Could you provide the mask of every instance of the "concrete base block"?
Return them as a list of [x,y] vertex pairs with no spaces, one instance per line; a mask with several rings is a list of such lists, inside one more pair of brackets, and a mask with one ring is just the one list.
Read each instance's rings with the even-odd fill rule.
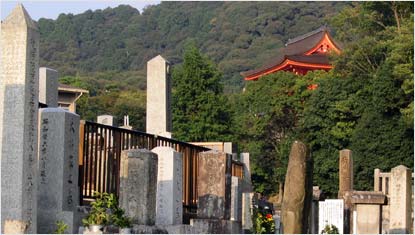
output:
[[193,219],[190,221],[190,225],[194,228],[196,233],[209,234],[241,234],[242,232],[242,227],[241,222],[227,220],[211,219]]
[[28,222],[17,220],[5,220],[4,230],[4,234],[23,234],[27,233]]

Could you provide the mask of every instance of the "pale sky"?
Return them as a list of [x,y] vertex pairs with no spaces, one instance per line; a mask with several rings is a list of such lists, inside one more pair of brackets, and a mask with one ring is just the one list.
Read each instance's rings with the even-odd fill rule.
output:
[[129,5],[138,9],[141,13],[143,8],[149,5],[155,5],[160,3],[160,1],[148,0],[78,0],[57,0],[53,1],[39,0],[25,0],[21,1],[11,0],[0,0],[1,16],[1,20],[3,20],[10,14],[12,10],[16,7],[17,3],[22,3],[25,8],[31,17],[33,19],[37,21],[40,18],[56,19],[61,13],[66,13],[79,14],[91,9],[91,10],[104,9],[108,7],[114,8],[122,4]]

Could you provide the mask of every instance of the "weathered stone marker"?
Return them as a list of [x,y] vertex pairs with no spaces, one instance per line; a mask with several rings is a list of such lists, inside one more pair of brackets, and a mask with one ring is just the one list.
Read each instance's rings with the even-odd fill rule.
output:
[[183,212],[183,205],[182,201],[183,193],[183,175],[182,154],[169,147],[156,147],[151,151],[157,154],[158,158],[157,188],[156,205],[156,225],[165,225],[182,224]]
[[241,153],[240,156],[241,162],[244,163],[244,177],[241,185],[242,195],[242,229],[245,231],[250,231],[252,228],[252,204],[253,194],[251,178],[250,165],[250,160],[249,153]]
[[38,224],[37,228],[39,233],[53,233],[56,229],[56,221],[60,220],[69,226],[68,231],[75,234],[78,230],[77,206],[79,205],[78,168],[79,125],[80,119],[78,115],[60,108],[46,108],[40,110],[40,124],[39,167],[38,198],[38,208],[37,212],[38,218]]
[[232,176],[231,179],[231,207],[230,220],[241,222],[242,222],[242,196],[241,185],[241,181],[238,177]]
[[201,219],[223,219],[227,220],[230,218],[231,174],[231,156],[223,152],[211,151],[199,153],[198,160],[199,167],[197,176],[198,186],[197,190],[198,194],[198,202],[197,217]]
[[347,149],[345,149],[340,151],[339,162],[339,187],[338,198],[342,198],[344,193],[345,192],[354,190],[353,189],[353,164],[352,151]]
[[283,227],[283,233],[293,234],[306,233],[308,228],[308,217],[310,209],[312,197],[312,162],[306,146],[302,142],[296,141],[292,144],[285,180],[285,189],[283,199],[281,216]]
[[344,203],[342,199],[327,199],[329,200],[321,201],[319,203],[319,212],[318,233],[320,233],[324,229],[326,225],[333,225],[337,227],[339,231],[339,234],[343,234],[344,212]]
[[345,224],[344,231],[346,233],[350,233],[350,225],[353,224],[352,219],[352,206],[351,201],[349,195],[351,195],[349,192],[353,191],[353,164],[352,151],[347,149],[339,151],[339,185],[338,198],[344,200],[344,226]]
[[114,117],[111,115],[99,115],[101,116],[97,116],[97,123],[103,124],[104,125],[113,126],[114,122],[113,121]]
[[142,149],[133,149],[131,150],[122,151],[121,157],[120,174],[120,192],[119,201],[120,205],[125,211],[127,216],[131,218],[134,224],[149,225],[155,225],[156,207],[156,199],[157,177],[158,159],[156,154],[148,150]]
[[[38,107],[39,35],[37,26],[20,3],[1,24],[1,36],[0,43],[1,47],[0,100],[0,135],[1,181],[1,213],[2,233],[11,231],[15,228],[27,228],[26,233],[36,233],[36,215],[37,169]],[[9,229],[8,225],[14,227]],[[21,222],[21,226],[16,224]],[[5,220],[9,221],[6,225]]]
[[411,182],[411,170],[406,167],[401,165],[391,169],[391,174],[390,201],[390,218],[389,231],[390,233],[399,234],[409,233],[411,226],[411,195],[412,191]]
[[171,81],[169,73],[170,66],[168,61],[164,59],[161,55],[159,55],[147,62],[147,93],[146,116],[146,132],[149,133],[166,137],[171,138],[172,123],[171,110]]
[[352,222],[351,226],[353,234],[379,234],[381,231],[382,223],[381,212],[382,206],[385,202],[386,197],[382,192],[368,191],[352,191],[348,197],[350,198],[350,203],[354,206],[350,207],[353,209],[351,214]]
[[39,102],[44,104],[48,106],[48,108],[51,108],[58,107],[58,72],[55,70],[48,68],[44,67],[40,67],[39,70]]

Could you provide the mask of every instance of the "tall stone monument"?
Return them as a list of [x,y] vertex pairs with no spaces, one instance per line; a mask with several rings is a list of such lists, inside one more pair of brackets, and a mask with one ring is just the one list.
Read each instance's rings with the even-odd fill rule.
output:
[[148,150],[142,149],[133,149],[131,150],[122,151],[121,155],[120,174],[120,194],[119,199],[120,207],[124,209],[127,216],[131,218],[134,224],[145,225],[155,225],[156,207],[156,199],[157,177],[158,159],[156,154]]
[[146,119],[146,132],[149,133],[166,137],[171,138],[172,125],[171,104],[171,90],[170,67],[169,62],[159,55],[147,62],[147,88]]
[[339,187],[338,198],[342,198],[344,193],[348,191],[352,191],[353,189],[353,164],[352,151],[347,149],[345,149],[340,151],[339,162]]
[[353,165],[352,150],[344,149],[339,152],[339,185],[338,198],[344,200],[344,229],[345,234],[350,232],[350,225],[354,223],[352,223],[352,207],[350,195],[352,194],[348,193],[353,191]]
[[286,234],[292,234],[307,233],[308,227],[308,217],[310,210],[312,198],[312,161],[307,149],[306,145],[299,141],[295,141],[292,146],[289,159],[285,181],[285,191],[284,191],[282,207],[281,218],[283,226],[283,232]]
[[79,115],[60,108],[46,108],[40,110],[40,129],[39,162],[38,201],[38,219],[37,232],[42,233],[53,233],[56,229],[56,221],[62,221],[69,226],[67,230],[71,233],[77,233],[78,229],[77,207],[79,204],[78,169],[79,124],[80,120]]
[[58,107],[58,72],[55,70],[48,68],[44,67],[40,67],[39,70],[39,102],[44,104],[48,106],[48,108],[51,108]]
[[[1,49],[0,98],[0,130],[1,186],[1,206],[2,232],[10,231],[21,233],[36,233],[36,201],[37,186],[36,178],[38,139],[38,109],[39,35],[37,26],[20,3],[1,24],[1,37],[0,41]],[[12,231],[9,225],[23,229],[28,228],[24,231]]]
[[406,167],[401,165],[391,169],[390,196],[390,217],[389,232],[396,234],[402,234],[409,233],[411,226],[411,196],[412,192],[411,179],[411,170]]
[[183,167],[182,154],[169,147],[156,147],[151,151],[157,154],[158,158],[157,188],[156,203],[156,225],[165,225],[182,224],[183,214],[183,204],[182,200],[183,194]]
[[218,152],[213,150],[211,151],[203,152],[199,153],[198,160],[198,164],[199,164],[197,177],[198,185],[197,189],[198,197],[197,217],[201,219],[217,219],[228,220],[230,219],[231,181],[231,156],[223,152]]
[[241,153],[240,156],[241,161],[244,165],[244,175],[241,186],[242,196],[242,229],[247,232],[248,231],[252,230],[252,206],[253,192],[251,179],[250,164],[250,160],[249,153]]

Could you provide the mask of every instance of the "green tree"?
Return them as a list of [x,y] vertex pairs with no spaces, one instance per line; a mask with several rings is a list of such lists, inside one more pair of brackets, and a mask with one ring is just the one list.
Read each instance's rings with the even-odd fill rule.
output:
[[298,76],[292,73],[281,72],[262,77],[258,81],[247,83],[245,90],[243,93],[233,98],[234,116],[233,120],[236,138],[239,140],[241,151],[249,152],[251,157],[252,180],[256,191],[266,194],[270,194],[276,192],[279,184],[283,184],[284,182],[289,153],[292,143],[298,135],[297,130],[300,119],[303,115],[304,102],[308,99],[312,91],[307,89],[308,85],[313,84],[313,78],[312,73],[306,76]]
[[[336,28],[339,36],[346,45],[341,55],[334,59],[335,69],[326,75],[318,78],[319,89],[314,92],[306,103],[300,132],[311,146],[314,159],[314,183],[318,185],[332,196],[336,196],[338,188],[333,182],[338,182],[338,151],[346,147],[353,151],[355,188],[359,190],[371,190],[373,183],[373,169],[377,168],[386,171],[399,164],[403,164],[409,167],[413,167],[413,117],[409,113],[413,112],[413,14],[408,13],[407,9],[413,9],[413,3],[399,3],[399,7],[386,3],[367,3],[346,9],[333,19],[333,24]],[[395,10],[400,18],[395,18]]]
[[173,130],[175,138],[185,141],[224,141],[228,140],[230,132],[230,114],[228,110],[226,97],[222,95],[222,85],[220,84],[221,74],[213,63],[200,53],[198,49],[194,46],[189,46],[185,51],[182,65],[174,68],[173,73]]

